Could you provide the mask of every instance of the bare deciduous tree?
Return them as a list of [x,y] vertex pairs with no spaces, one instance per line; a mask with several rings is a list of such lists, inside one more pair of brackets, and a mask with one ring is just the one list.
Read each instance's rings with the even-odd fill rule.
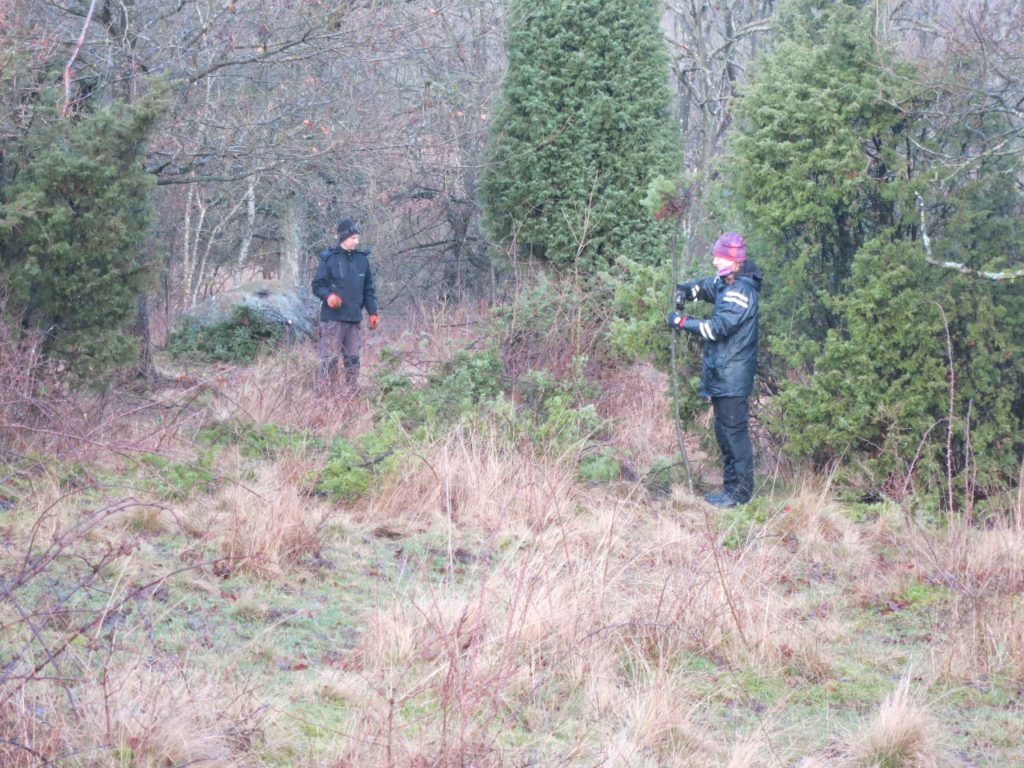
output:
[[707,213],[705,204],[707,187],[714,174],[714,163],[724,150],[724,139],[732,121],[732,104],[750,63],[768,43],[775,0],[724,0],[715,4],[695,0],[667,0],[664,21],[676,87],[677,105],[687,171],[684,193],[685,218],[683,225],[687,237],[685,263],[692,264],[697,254],[707,252],[705,225]]

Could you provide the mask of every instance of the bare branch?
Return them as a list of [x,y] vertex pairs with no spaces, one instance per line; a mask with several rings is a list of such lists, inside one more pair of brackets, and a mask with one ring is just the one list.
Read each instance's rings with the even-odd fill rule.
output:
[[1013,272],[994,272],[972,269],[962,262],[942,261],[935,258],[932,251],[930,238],[928,234],[924,201],[920,194],[915,192],[920,214],[922,241],[926,254],[925,261],[934,266],[954,270],[962,274],[971,275],[995,281],[1012,280],[1024,276],[1024,269]]
[[97,0],[91,0],[90,4],[80,35],[69,59],[64,69],[63,77],[65,96],[65,100],[59,116],[63,119],[67,114],[71,105],[71,79],[73,66],[83,46],[88,28],[91,23],[96,6]]

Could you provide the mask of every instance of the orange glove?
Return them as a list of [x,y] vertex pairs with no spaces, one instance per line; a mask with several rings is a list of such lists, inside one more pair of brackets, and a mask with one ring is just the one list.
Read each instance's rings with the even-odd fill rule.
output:
[[376,330],[379,322],[379,316],[375,314],[369,316],[369,329],[372,331]]
[[327,305],[332,309],[336,309],[342,306],[342,301],[341,297],[334,293],[331,293],[327,296],[326,301]]

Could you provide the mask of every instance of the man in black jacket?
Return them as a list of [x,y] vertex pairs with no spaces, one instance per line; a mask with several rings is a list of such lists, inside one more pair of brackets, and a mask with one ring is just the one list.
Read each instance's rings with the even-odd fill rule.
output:
[[369,259],[369,251],[358,249],[360,231],[352,219],[342,219],[337,226],[339,245],[320,252],[318,266],[312,282],[312,293],[322,300],[319,345],[322,376],[330,380],[336,375],[338,358],[342,358],[347,385],[354,388],[358,379],[360,361],[361,325],[363,309],[369,316],[369,329],[376,330],[379,320],[375,289]]
[[690,317],[674,311],[668,314],[670,328],[702,336],[704,347],[700,395],[712,399],[716,438],[723,457],[723,492],[708,493],[704,498],[715,506],[730,507],[749,502],[754,490],[753,450],[749,434],[749,397],[752,392],[758,345],[759,294],[764,273],[746,256],[745,238],[734,232],[726,232],[719,237],[713,248],[713,261],[718,274],[714,277],[677,284],[675,301],[677,310],[683,310],[687,301],[701,300],[715,304],[712,313],[707,319]]

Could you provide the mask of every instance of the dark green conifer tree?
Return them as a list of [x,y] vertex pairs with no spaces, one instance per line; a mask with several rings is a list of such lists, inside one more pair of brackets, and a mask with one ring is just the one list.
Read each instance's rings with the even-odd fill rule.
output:
[[669,111],[668,65],[657,17],[658,5],[650,0],[513,0],[509,13],[508,49],[509,65],[493,127],[493,153],[482,187],[486,222],[494,239],[507,242],[514,238],[521,251],[561,267],[591,274],[612,264],[621,254],[651,264],[666,258],[666,225],[654,221],[642,202],[651,181],[660,176],[675,177],[680,169],[680,149]]
[[10,308],[21,312],[25,323],[45,330],[48,354],[63,361],[71,372],[81,379],[98,380],[109,371],[130,364],[137,352],[135,338],[126,332],[134,317],[138,293],[148,282],[150,261],[142,250],[149,219],[153,178],[140,163],[146,140],[160,112],[158,98],[146,98],[131,106],[119,105],[62,119],[38,119],[26,136],[9,148],[0,183],[0,280],[8,286]]
[[[777,47],[759,62],[756,74],[743,90],[736,112],[737,129],[730,138],[730,158],[724,165],[731,208],[747,225],[760,261],[770,271],[774,310],[763,318],[776,352],[792,367],[809,366],[828,330],[839,322],[829,298],[845,293],[857,251],[881,229],[893,224],[895,202],[887,185],[902,163],[894,156],[905,142],[898,129],[903,119],[898,110],[878,97],[891,84],[875,60],[867,12],[856,4],[811,2],[790,3],[779,11]],[[795,336],[785,329],[796,326],[801,329]]]
[[[945,489],[944,500],[983,497],[1016,482],[1024,448],[1024,295],[1012,281],[1000,282],[927,263],[922,242],[917,195],[943,202],[928,211],[937,259],[951,258],[976,271],[1018,265],[1024,249],[1024,201],[1012,155],[984,152],[985,137],[1004,133],[998,117],[977,108],[977,124],[935,126],[937,91],[914,90],[915,76],[872,40],[871,8],[863,4],[794,0],[780,13],[780,40],[744,91],[724,184],[732,214],[740,221],[767,276],[762,326],[767,365],[762,373],[782,392],[775,404],[789,449],[825,463],[842,458],[846,466],[865,470],[857,482],[880,491]],[[970,174],[928,167],[961,152]],[[948,493],[951,472],[957,493]]]

